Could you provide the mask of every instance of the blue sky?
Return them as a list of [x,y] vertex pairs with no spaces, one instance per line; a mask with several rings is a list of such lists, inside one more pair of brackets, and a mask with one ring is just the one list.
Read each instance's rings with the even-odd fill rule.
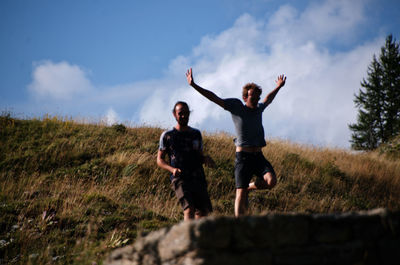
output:
[[195,81],[224,98],[241,96],[241,86],[250,81],[258,83],[263,87],[263,96],[273,88],[276,77],[284,72],[288,77],[287,84],[264,114],[263,121],[267,137],[286,139],[303,144],[349,148],[350,132],[347,125],[357,119],[352,97],[358,90],[374,54],[378,54],[386,36],[392,33],[396,39],[400,39],[400,2],[385,0],[358,0],[288,1],[256,0],[244,1],[232,0],[210,1],[57,1],[1,0],[0,8],[0,111],[9,111],[21,117],[40,117],[46,114],[113,123],[122,122],[135,126],[145,124],[167,128],[175,124],[170,110],[176,100],[186,100],[192,108],[191,125],[205,131],[234,133],[230,114],[203,98],[187,85],[184,73],[188,67],[193,67]]

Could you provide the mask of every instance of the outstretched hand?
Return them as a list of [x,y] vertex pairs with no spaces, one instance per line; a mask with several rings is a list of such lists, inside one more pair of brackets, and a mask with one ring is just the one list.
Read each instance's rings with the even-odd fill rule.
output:
[[285,84],[286,80],[286,76],[282,75],[280,75],[279,77],[278,75],[278,79],[274,82],[276,82],[277,87],[283,87]]
[[187,81],[189,85],[192,85],[194,83],[193,78],[192,72],[192,68],[191,68],[187,70],[186,75]]

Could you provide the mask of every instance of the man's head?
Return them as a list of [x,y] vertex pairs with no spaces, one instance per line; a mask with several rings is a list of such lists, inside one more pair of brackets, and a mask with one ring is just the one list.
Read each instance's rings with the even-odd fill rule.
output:
[[254,83],[249,83],[245,85],[242,90],[242,95],[243,99],[247,106],[251,108],[255,108],[257,105],[260,98],[260,96],[262,92],[262,90],[260,86]]
[[174,106],[172,112],[177,122],[180,126],[187,126],[189,121],[190,112],[189,107],[187,103],[182,101],[178,101]]

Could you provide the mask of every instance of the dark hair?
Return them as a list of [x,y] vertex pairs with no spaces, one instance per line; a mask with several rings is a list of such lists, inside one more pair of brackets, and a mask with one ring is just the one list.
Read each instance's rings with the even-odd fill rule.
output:
[[247,98],[248,94],[248,92],[250,89],[254,89],[254,90],[259,92],[261,95],[262,90],[260,86],[254,83],[248,83],[243,87],[242,92],[242,96],[243,98]]
[[190,111],[189,107],[187,103],[183,101],[179,101],[177,102],[176,102],[172,110],[172,113],[175,114],[175,110],[177,105],[181,105],[187,108],[189,111],[190,113]]

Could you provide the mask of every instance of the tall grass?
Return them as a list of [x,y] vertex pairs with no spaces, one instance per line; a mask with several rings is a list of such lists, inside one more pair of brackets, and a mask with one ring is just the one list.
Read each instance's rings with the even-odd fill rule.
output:
[[[156,166],[156,156],[161,129],[149,127],[128,127],[122,124],[111,126],[78,122],[70,118],[47,117],[26,120],[18,119],[4,113],[0,119],[0,263],[31,264],[54,263],[73,263],[86,264],[99,263],[111,249],[130,243],[140,234],[179,222],[182,218],[182,212],[170,187],[169,174]],[[250,214],[262,214],[268,212],[336,212],[360,210],[383,207],[398,211],[400,207],[400,160],[390,159],[378,153],[363,153],[355,154],[345,150],[320,148],[271,139],[263,152],[274,166],[278,176],[278,184],[273,190],[251,192],[250,197]],[[233,215],[234,185],[233,173],[234,161],[234,148],[231,136],[223,133],[213,134],[203,133],[205,150],[215,161],[218,167],[205,169],[214,210],[213,215]]]

